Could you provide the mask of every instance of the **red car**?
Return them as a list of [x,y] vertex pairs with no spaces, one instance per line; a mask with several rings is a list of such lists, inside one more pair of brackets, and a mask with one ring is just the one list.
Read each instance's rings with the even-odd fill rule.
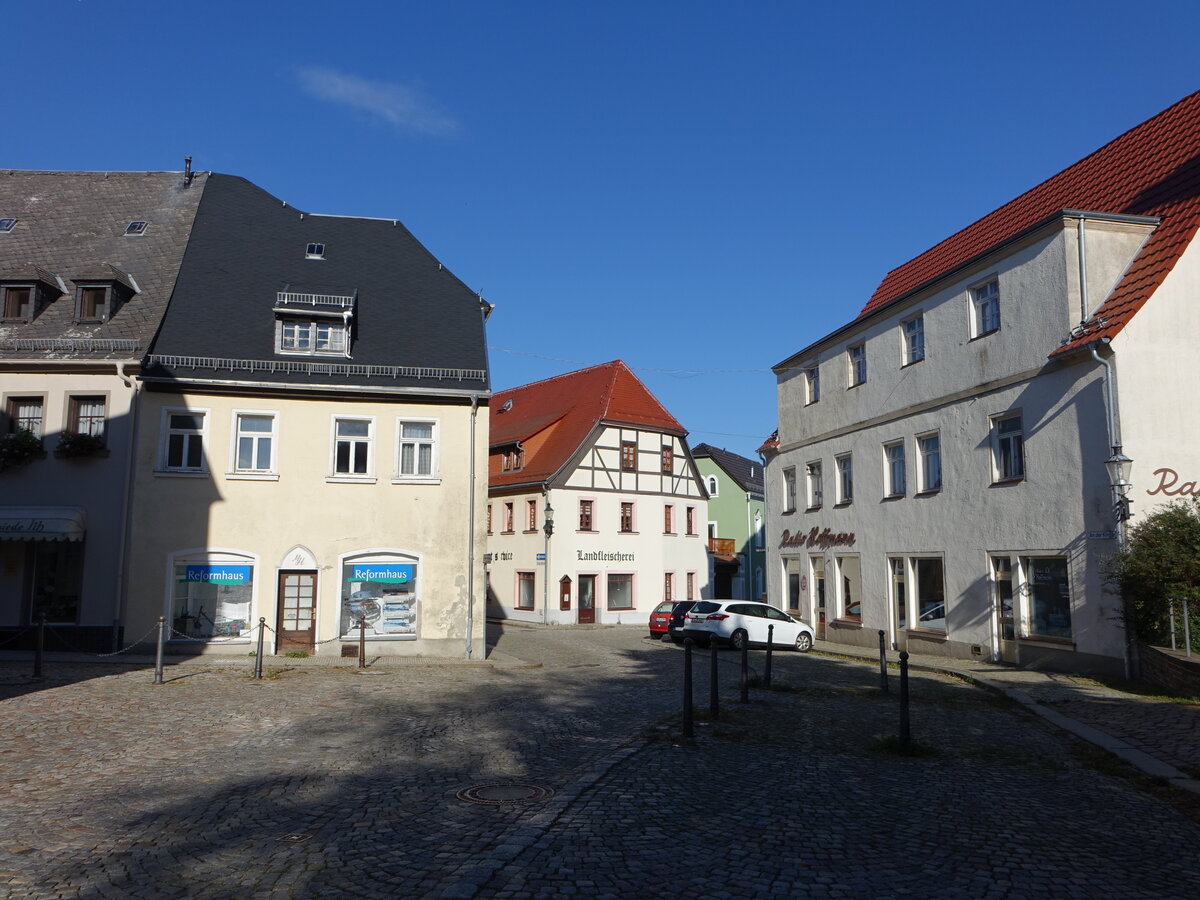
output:
[[673,609],[675,605],[675,601],[664,601],[654,608],[649,617],[649,633],[651,639],[662,639],[667,635]]

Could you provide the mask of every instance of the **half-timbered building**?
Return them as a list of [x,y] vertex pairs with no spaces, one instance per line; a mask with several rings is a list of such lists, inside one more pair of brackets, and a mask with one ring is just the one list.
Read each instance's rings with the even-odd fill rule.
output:
[[519,620],[566,625],[597,623],[641,624],[662,600],[697,599],[708,590],[708,558],[704,533],[708,519],[706,493],[687,442],[687,432],[620,360],[497,393],[492,402],[487,520],[489,614]]

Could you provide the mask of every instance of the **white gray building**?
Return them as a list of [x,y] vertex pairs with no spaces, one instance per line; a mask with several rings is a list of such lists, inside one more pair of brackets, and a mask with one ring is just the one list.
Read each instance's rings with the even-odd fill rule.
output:
[[[779,432],[766,446],[770,599],[816,624],[819,638],[876,647],[882,630],[888,646],[927,654],[982,658],[1064,670],[1126,672],[1133,661],[1119,598],[1104,581],[1105,561],[1117,548],[1124,524],[1117,499],[1124,493],[1136,514],[1172,495],[1194,493],[1200,462],[1191,422],[1179,412],[1200,372],[1189,341],[1199,325],[1200,252],[1191,244],[1200,220],[1200,94],[1194,94],[888,274],[854,320],[777,364]],[[1113,489],[1105,461],[1132,456],[1130,486]]]

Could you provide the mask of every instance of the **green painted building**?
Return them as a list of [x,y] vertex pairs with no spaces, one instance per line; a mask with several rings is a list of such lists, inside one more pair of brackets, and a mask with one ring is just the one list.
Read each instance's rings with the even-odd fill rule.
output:
[[692,453],[709,496],[707,532],[709,556],[709,595],[716,599],[765,600],[766,584],[764,531],[765,515],[762,464],[731,452],[702,443],[692,448]]

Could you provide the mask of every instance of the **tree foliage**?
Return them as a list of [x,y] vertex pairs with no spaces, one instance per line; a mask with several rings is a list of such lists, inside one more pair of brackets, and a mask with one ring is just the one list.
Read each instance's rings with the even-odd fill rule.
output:
[[[1200,617],[1200,501],[1194,498],[1188,501],[1179,500],[1156,509],[1130,529],[1126,550],[1114,557],[1109,578],[1119,586],[1125,599],[1127,614],[1132,616],[1139,640],[1159,644],[1166,642],[1169,636],[1171,599],[1176,600],[1176,616],[1182,616],[1182,598],[1188,601],[1191,612],[1193,639],[1198,638],[1196,626]],[[1178,637],[1182,638],[1182,622],[1177,619]]]

